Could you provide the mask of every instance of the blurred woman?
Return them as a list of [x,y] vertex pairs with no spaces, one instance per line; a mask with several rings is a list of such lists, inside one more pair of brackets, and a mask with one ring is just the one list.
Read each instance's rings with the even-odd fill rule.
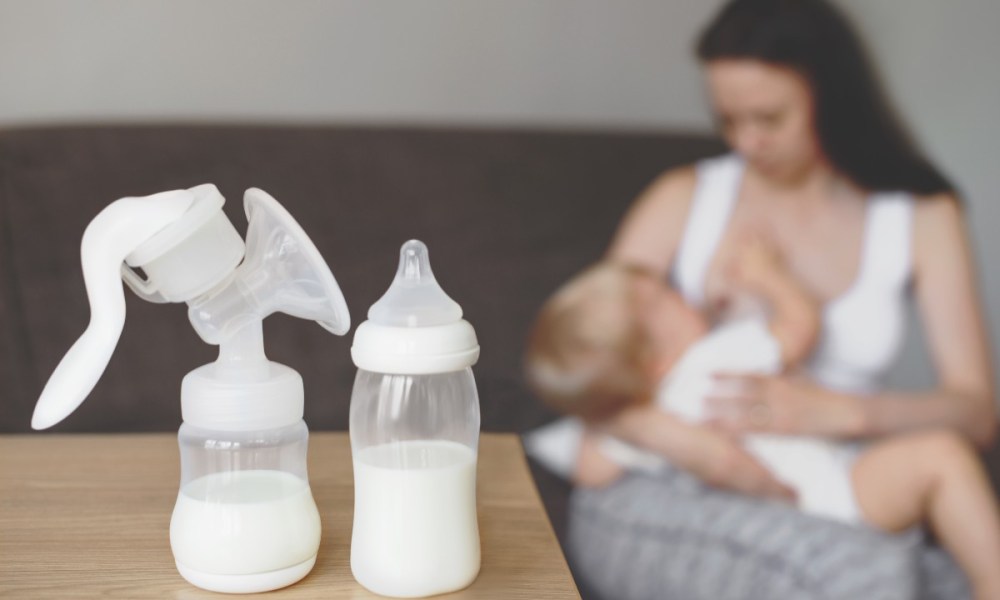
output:
[[[732,433],[759,432],[859,440],[914,433],[936,436],[942,448],[991,446],[997,431],[992,364],[970,242],[958,193],[948,179],[917,150],[885,100],[859,43],[845,19],[824,0],[734,0],[726,5],[701,36],[697,46],[714,114],[733,153],[663,174],[649,186],[626,215],[609,249],[609,259],[641,266],[669,277],[688,302],[721,311],[752,310],[753,303],[730,282],[726,268],[747,235],[764,235],[779,249],[792,273],[823,307],[819,344],[799,376],[719,377],[731,393],[711,399],[717,428],[703,428],[684,445],[672,444],[676,462],[712,485],[750,494],[773,494],[777,483],[733,442]],[[937,388],[915,393],[885,389],[881,383],[897,356],[905,330],[905,308],[911,295],[916,301],[937,372]],[[608,426],[639,444],[677,427],[649,409],[629,409],[614,417]],[[870,508],[898,516],[913,510],[914,498],[898,496],[895,502]],[[896,459],[920,461],[914,453]],[[856,498],[864,510],[868,498]]]

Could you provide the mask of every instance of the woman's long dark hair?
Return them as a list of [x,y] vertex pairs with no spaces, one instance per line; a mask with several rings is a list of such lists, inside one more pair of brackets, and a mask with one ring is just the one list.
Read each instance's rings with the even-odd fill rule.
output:
[[702,62],[718,59],[754,59],[795,70],[810,83],[815,105],[815,126],[821,148],[833,166],[864,188],[871,190],[899,190],[921,195],[955,191],[949,180],[923,156],[896,117],[884,96],[859,40],[845,17],[825,0],[731,0],[701,34],[696,53]]

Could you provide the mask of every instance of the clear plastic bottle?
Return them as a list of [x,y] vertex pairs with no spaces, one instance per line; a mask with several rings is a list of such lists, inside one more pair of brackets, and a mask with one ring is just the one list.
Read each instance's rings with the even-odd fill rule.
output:
[[315,562],[320,540],[320,517],[309,487],[306,465],[308,429],[301,419],[296,423],[283,427],[252,431],[229,431],[206,429],[186,423],[180,427],[181,485],[171,521],[170,541],[178,569],[184,577],[199,587],[224,592],[259,591],[282,587],[300,579],[308,573]]
[[462,319],[461,309],[439,288],[430,269],[425,245],[413,240],[402,247],[400,269],[387,294],[369,310],[369,319],[357,331],[351,354],[359,368],[351,397],[350,427],[355,481],[355,508],[351,552],[351,570],[358,582],[373,592],[394,597],[422,597],[462,589],[474,581],[480,568],[480,546],[476,509],[476,470],[480,421],[478,394],[471,368],[480,351],[471,325]]
[[267,591],[289,585],[307,575],[315,563],[321,535],[320,517],[310,489],[307,470],[308,428],[303,420],[304,396],[301,376],[291,368],[265,359],[260,321],[254,321],[221,347],[219,360],[189,372],[182,384],[182,412],[184,421],[178,433],[181,461],[181,484],[170,527],[171,546],[179,572],[191,583],[209,590],[234,593]]

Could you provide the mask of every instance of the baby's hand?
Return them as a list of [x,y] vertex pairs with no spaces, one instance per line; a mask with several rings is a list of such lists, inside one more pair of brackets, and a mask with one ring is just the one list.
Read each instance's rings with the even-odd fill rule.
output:
[[728,272],[731,282],[736,286],[752,289],[756,289],[766,285],[770,279],[785,272],[784,260],[779,249],[770,237],[759,232],[749,232],[743,236],[735,249],[735,253],[728,266]]

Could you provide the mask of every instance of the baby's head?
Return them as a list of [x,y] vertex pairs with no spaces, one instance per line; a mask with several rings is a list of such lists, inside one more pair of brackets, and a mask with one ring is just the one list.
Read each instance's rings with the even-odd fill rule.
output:
[[561,287],[543,307],[530,336],[526,358],[526,370],[529,382],[546,403],[560,412],[597,420],[610,416],[625,407],[650,400],[657,383],[686,349],[705,332],[704,320],[656,274],[642,267],[606,261],[589,268]]

